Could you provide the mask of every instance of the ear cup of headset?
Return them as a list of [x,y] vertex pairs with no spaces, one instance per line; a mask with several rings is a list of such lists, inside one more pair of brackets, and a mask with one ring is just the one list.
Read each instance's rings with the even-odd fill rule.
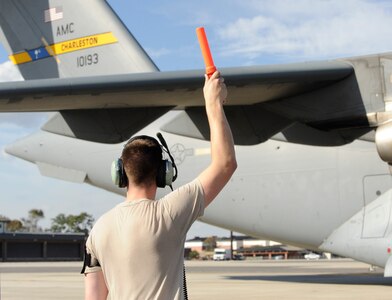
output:
[[122,159],[115,159],[117,160],[113,161],[111,168],[111,175],[113,183],[117,186],[121,188],[123,188],[127,186],[128,182],[123,165],[123,163]]
[[158,187],[164,188],[167,185],[171,186],[173,179],[173,174],[174,174],[173,170],[173,166],[171,162],[167,160],[162,160],[162,161],[158,170],[157,175],[156,182]]

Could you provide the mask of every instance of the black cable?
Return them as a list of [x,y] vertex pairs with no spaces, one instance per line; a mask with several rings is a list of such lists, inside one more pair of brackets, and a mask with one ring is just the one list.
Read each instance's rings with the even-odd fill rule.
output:
[[173,176],[173,183],[177,178],[178,174],[178,170],[176,164],[175,165],[175,160],[171,154],[168,146],[165,140],[160,132],[159,132],[156,134],[166,153],[168,154],[173,166],[175,173]]
[[[165,140],[160,132],[159,132],[156,134],[166,153],[168,154],[173,166],[175,173],[173,177],[173,183],[177,178],[178,174],[178,170],[176,164],[175,165],[175,160],[171,154],[168,146]],[[183,285],[184,299],[187,300],[188,300],[188,294],[187,290],[186,277],[185,264],[183,264]],[[173,192],[173,188],[171,184],[170,187]]]
[[183,266],[183,283],[184,299],[187,300],[188,300],[188,296],[187,289],[186,279],[185,264]]

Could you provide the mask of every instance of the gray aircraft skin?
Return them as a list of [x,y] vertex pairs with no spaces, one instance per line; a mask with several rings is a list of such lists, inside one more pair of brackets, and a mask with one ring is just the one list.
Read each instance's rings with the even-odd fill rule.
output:
[[[220,69],[229,90],[229,104],[225,108],[235,138],[238,168],[230,182],[206,211],[201,221],[254,236],[320,251],[327,251],[385,268],[384,276],[392,276],[392,224],[391,220],[392,182],[389,164],[392,160],[392,105],[392,53],[331,61]],[[155,135],[157,131],[163,132],[178,166],[180,175],[175,187],[194,179],[208,164],[210,159],[209,131],[203,104],[203,70],[161,73],[104,0],[1,0],[0,5],[0,38],[26,81],[0,83],[0,111],[58,111],[38,132],[7,147],[6,152],[36,164],[43,175],[79,183],[87,183],[124,196],[125,190],[114,187],[110,174],[110,165],[120,154],[125,141],[137,134]],[[158,197],[170,192],[167,188],[159,190]],[[95,14],[87,13],[93,6]]]

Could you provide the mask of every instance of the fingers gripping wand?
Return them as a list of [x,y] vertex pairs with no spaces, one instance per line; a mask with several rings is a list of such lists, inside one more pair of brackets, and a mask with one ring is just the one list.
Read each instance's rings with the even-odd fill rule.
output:
[[205,64],[206,70],[206,74],[207,74],[209,78],[216,70],[216,68],[213,61],[208,42],[205,32],[205,31],[203,27],[197,27],[196,32]]

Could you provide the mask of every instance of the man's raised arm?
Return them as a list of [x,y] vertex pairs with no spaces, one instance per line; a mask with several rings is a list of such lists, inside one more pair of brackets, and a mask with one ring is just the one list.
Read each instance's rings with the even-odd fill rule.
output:
[[223,188],[229,180],[234,172],[237,166],[235,155],[234,144],[232,134],[223,109],[223,104],[226,102],[227,92],[226,86],[223,79],[217,70],[209,79],[205,74],[204,96],[206,109],[210,130],[211,142],[211,163],[198,177],[203,187],[205,195],[205,207],[207,207]]

